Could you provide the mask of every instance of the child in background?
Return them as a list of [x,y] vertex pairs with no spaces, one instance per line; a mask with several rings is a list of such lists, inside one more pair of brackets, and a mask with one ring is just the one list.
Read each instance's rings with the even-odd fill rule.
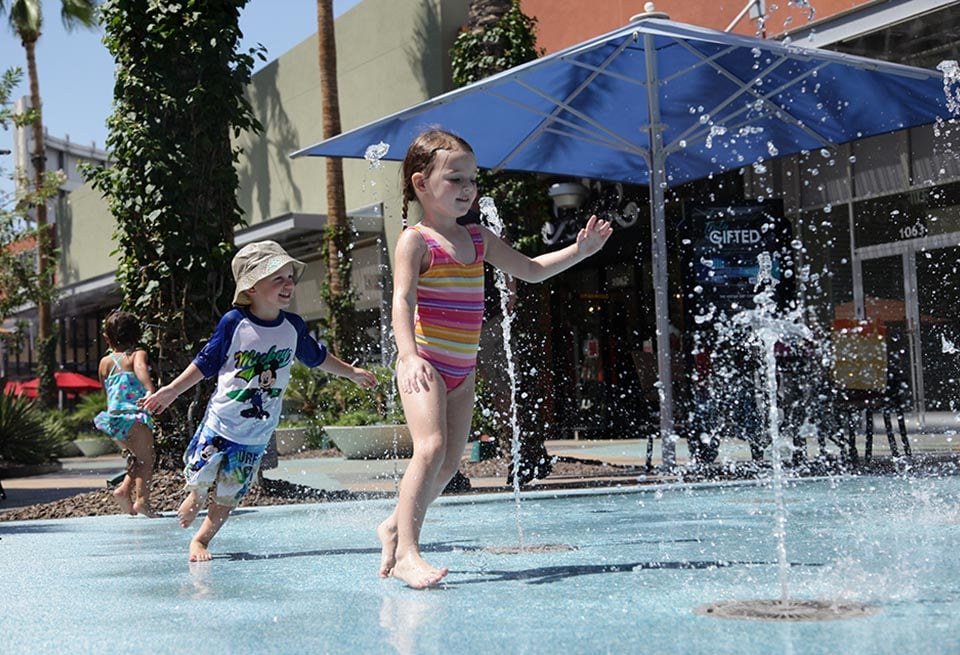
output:
[[149,371],[147,353],[140,348],[141,328],[139,320],[131,313],[115,310],[104,321],[103,335],[110,350],[101,360],[98,368],[99,378],[106,391],[108,409],[95,417],[94,422],[97,428],[116,440],[127,456],[127,474],[112,494],[123,512],[133,515],[142,514],[150,518],[157,517],[150,504],[150,488],[155,457],[154,453],[153,420],[149,413],[139,408],[137,402],[155,390]]
[[420,554],[419,538],[428,505],[437,497],[457,470],[468,438],[475,400],[475,369],[484,305],[484,260],[519,280],[540,282],[572,266],[600,250],[613,231],[609,223],[592,216],[571,246],[530,259],[482,226],[457,223],[471,207],[477,195],[477,164],[472,148],[463,139],[442,130],[432,130],[419,135],[409,147],[402,166],[403,222],[406,227],[408,202],[416,200],[422,205],[422,220],[411,229],[402,231],[396,247],[393,305],[393,325],[398,351],[396,370],[400,396],[414,444],[414,454],[402,478],[396,510],[377,528],[382,547],[380,575],[396,577],[415,589],[436,585],[449,571],[429,565]]
[[244,245],[236,254],[231,265],[236,285],[233,308],[222,317],[211,339],[177,378],[143,400],[142,407],[157,414],[167,408],[176,398],[203,379],[217,375],[217,388],[209,400],[205,416],[184,455],[186,486],[190,493],[177,510],[181,527],[189,528],[205,503],[210,489],[214,489],[205,520],[190,542],[189,561],[210,561],[209,544],[255,480],[265,448],[281,417],[282,402],[294,359],[332,374],[347,377],[366,389],[378,384],[373,372],[347,364],[333,355],[308,334],[306,324],[299,315],[286,311],[293,299],[295,287],[306,267],[271,240]]

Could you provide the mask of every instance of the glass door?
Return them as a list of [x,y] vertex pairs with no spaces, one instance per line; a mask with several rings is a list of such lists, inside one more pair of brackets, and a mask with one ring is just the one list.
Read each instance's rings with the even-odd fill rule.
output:
[[920,240],[888,245],[878,252],[871,247],[861,251],[862,316],[880,326],[885,335],[887,362],[887,392],[907,410],[917,412],[918,424],[923,425],[934,418],[930,413],[943,413],[942,418],[948,418],[960,410],[958,390],[960,386],[960,246],[946,244],[943,239],[927,242]]
[[922,376],[922,394],[927,412],[947,412],[951,414],[960,409],[957,405],[958,391],[960,387],[960,247],[954,246],[913,252],[918,292],[917,306],[919,346],[923,365]]
[[883,336],[886,355],[886,393],[895,395],[901,405],[906,409],[917,409],[922,400],[915,391],[921,387],[917,378],[921,373],[914,345],[915,324],[911,317],[914,297],[904,254],[891,255],[862,260],[861,270],[863,294],[862,316],[876,327]]

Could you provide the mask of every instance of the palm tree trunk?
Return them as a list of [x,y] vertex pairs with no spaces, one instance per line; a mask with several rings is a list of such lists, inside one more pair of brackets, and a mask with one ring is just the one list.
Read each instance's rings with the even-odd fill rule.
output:
[[[37,303],[38,319],[38,336],[40,359],[38,368],[39,380],[38,395],[44,405],[49,407],[56,405],[56,387],[54,373],[56,366],[56,348],[47,343],[53,338],[53,323],[50,304],[46,296],[54,286],[54,277],[52,253],[55,248],[55,234],[48,222],[46,200],[36,203],[35,214],[37,230],[37,265],[40,278],[41,293]],[[34,168],[34,189],[42,189],[45,183],[46,171],[46,162],[41,99],[35,53],[36,39],[24,39],[23,44],[26,54],[30,90],[31,106],[36,112],[36,118],[32,125],[33,133],[33,150],[32,161]]]
[[[330,304],[329,315],[332,348],[335,354],[344,354],[348,308],[343,307],[343,299],[350,286],[349,271],[349,232],[347,224],[342,160],[338,158],[326,158],[327,200],[327,237],[325,241],[325,253]],[[321,100],[323,119],[323,138],[328,139],[339,134],[341,130],[337,76],[337,64],[333,7],[333,0],[317,0],[319,66],[321,78]]]

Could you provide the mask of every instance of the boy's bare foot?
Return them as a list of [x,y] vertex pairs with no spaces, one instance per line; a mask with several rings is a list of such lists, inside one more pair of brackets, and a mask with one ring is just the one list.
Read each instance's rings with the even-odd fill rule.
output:
[[197,539],[195,538],[190,541],[189,556],[189,562],[199,562],[212,560],[212,555],[208,550],[206,545]]
[[187,497],[180,505],[177,512],[177,516],[180,526],[187,529],[193,522],[201,508],[201,500],[196,491],[191,491]]
[[153,510],[149,502],[141,499],[133,503],[132,508],[134,514],[141,514],[149,518],[157,518],[161,515]]
[[120,507],[122,512],[131,515],[136,515],[137,513],[133,508],[132,499],[130,495],[129,490],[122,487],[119,487],[112,492],[114,499]]
[[430,565],[417,554],[412,554],[397,560],[390,575],[404,582],[409,586],[416,589],[423,589],[436,585],[449,573],[449,568],[438,569]]
[[390,577],[396,563],[397,531],[396,525],[389,525],[390,518],[378,525],[377,531],[377,535],[382,545],[381,561],[379,573],[380,578]]

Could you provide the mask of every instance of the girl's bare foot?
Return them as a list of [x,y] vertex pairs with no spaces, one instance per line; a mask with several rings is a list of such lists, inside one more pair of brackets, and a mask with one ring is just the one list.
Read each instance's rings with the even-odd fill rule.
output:
[[438,569],[430,565],[417,553],[403,557],[397,560],[390,575],[404,582],[409,586],[416,589],[423,589],[436,585],[449,573],[449,568]]
[[154,511],[148,501],[141,499],[132,504],[133,514],[141,514],[149,518],[157,518],[161,515]]
[[377,531],[377,535],[382,545],[381,561],[379,575],[381,578],[390,577],[396,563],[397,532],[397,528],[395,524],[390,524],[390,519],[387,519],[378,526]]
[[189,562],[195,562],[208,561],[212,560],[212,555],[208,550],[206,545],[195,537],[190,541],[189,556]]
[[178,509],[177,516],[180,526],[187,529],[193,522],[201,508],[201,498],[194,489],[181,504]]
[[137,513],[133,508],[132,499],[128,488],[121,486],[112,492],[114,499],[120,507],[122,512],[131,515],[136,515]]

